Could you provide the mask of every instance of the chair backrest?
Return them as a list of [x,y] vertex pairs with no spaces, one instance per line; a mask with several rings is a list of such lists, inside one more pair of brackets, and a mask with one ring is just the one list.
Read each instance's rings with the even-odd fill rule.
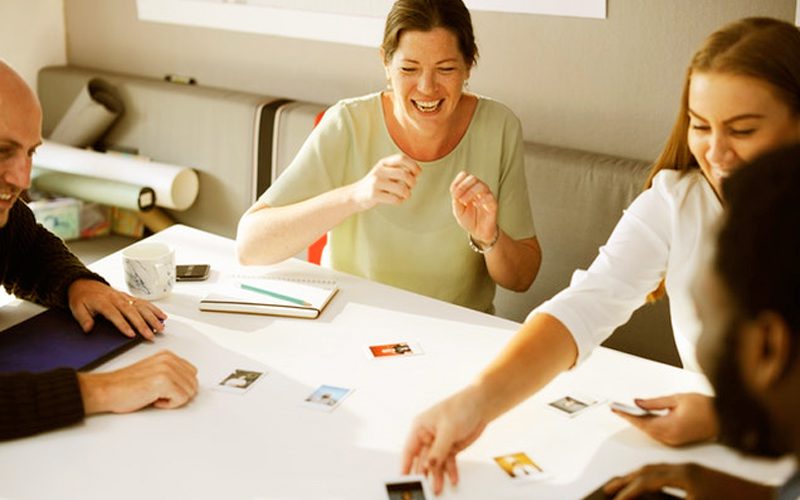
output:
[[[595,258],[621,216],[623,211],[642,190],[649,171],[649,163],[593,153],[528,143],[525,150],[526,174],[532,212],[543,255],[542,267],[530,291],[520,294],[498,288],[495,304],[497,315],[521,322],[532,309],[567,286],[575,269],[586,269]],[[619,328],[606,344],[627,352],[672,364],[679,364],[672,334],[667,301],[663,300],[655,304],[642,306],[627,324]]]

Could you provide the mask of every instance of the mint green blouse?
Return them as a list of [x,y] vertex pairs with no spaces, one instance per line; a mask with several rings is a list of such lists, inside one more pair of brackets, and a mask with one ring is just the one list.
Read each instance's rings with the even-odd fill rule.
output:
[[[422,169],[410,198],[399,206],[380,204],[370,210],[353,215],[331,230],[322,263],[335,269],[481,311],[492,312],[495,284],[489,275],[483,256],[469,249],[466,233],[458,224],[452,213],[449,186],[458,172],[464,170],[475,175],[488,185],[498,200],[498,221],[501,228],[514,239],[535,237],[525,178],[521,126],[514,114],[502,103],[480,96],[467,132],[457,146],[443,158],[430,162],[418,162]],[[259,199],[270,206],[283,206],[303,201],[333,189],[356,182],[365,176],[380,159],[402,152],[389,135],[384,119],[380,92],[365,96],[343,100],[330,108],[287,168]]]

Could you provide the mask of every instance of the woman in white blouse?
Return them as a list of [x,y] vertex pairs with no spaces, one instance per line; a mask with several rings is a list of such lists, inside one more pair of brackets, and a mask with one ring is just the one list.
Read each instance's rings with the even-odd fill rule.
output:
[[[679,115],[667,145],[653,167],[650,186],[629,207],[588,271],[576,272],[569,287],[533,311],[503,352],[467,387],[418,416],[405,446],[403,470],[432,473],[434,492],[442,491],[445,472],[454,484],[458,479],[454,456],[474,441],[491,421],[542,388],[559,373],[579,364],[641,305],[652,291],[665,289],[670,298],[671,317],[677,345],[684,367],[696,369],[694,347],[700,328],[689,293],[690,283],[703,254],[704,241],[713,237],[713,225],[723,210],[720,185],[733,169],[767,151],[800,139],[800,31],[791,24],[771,19],[755,18],[740,20],[711,35],[692,60],[688,70]],[[636,400],[644,408],[668,408],[666,416],[627,419],[658,440],[673,445],[709,439],[717,433],[712,399],[698,394],[680,394],[652,400]]]

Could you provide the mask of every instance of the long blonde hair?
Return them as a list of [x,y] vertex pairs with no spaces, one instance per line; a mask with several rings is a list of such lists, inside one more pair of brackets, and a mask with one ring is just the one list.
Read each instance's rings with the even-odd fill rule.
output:
[[[770,84],[777,98],[785,102],[796,115],[800,115],[800,30],[792,24],[771,18],[755,17],[742,19],[727,25],[710,35],[694,55],[686,72],[678,115],[666,144],[653,165],[644,188],[649,188],[656,174],[663,169],[686,171],[700,167],[688,147],[689,116],[688,94],[691,78],[694,73],[723,73],[752,77]],[[648,297],[649,302],[660,299],[665,294],[664,281]]]

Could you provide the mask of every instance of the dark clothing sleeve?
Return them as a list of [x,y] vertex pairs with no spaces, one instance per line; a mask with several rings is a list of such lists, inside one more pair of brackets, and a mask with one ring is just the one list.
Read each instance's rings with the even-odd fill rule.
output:
[[0,375],[0,440],[17,438],[69,425],[81,421],[84,417],[84,409],[76,372],[67,368],[62,368],[39,374],[24,373]]
[[[60,239],[35,221],[32,211],[22,201],[17,201],[11,209],[6,225],[0,229],[0,281],[8,292],[19,298],[27,300],[49,307],[68,308],[68,289],[71,283],[78,279],[91,279],[107,283],[103,278],[87,269],[68,249]],[[0,374],[0,439],[8,439],[32,434],[72,424],[83,419],[84,409],[76,372],[70,369],[59,369],[51,372],[35,374],[26,373],[10,374]]]
[[32,211],[22,201],[17,201],[11,209],[6,226],[0,229],[0,280],[8,292],[17,297],[49,307],[68,308],[67,290],[72,281],[83,278],[91,279],[107,283],[103,278],[85,267],[76,256],[72,254],[60,239],[35,221]]

